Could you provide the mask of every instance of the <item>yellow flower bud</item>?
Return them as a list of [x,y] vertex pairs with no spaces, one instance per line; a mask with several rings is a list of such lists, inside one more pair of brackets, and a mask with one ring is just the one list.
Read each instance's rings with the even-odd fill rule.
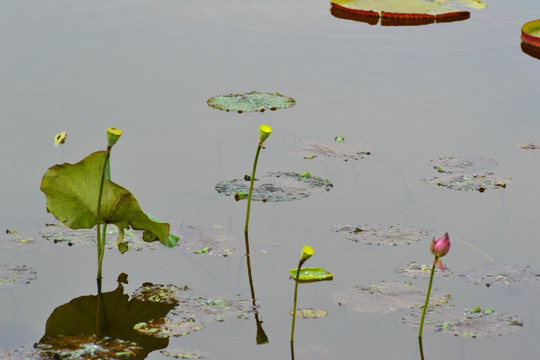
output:
[[307,245],[303,246],[301,258],[301,262],[304,262],[310,258],[314,253],[314,252],[313,248]]
[[259,140],[261,144],[269,137],[272,131],[272,128],[268,125],[263,124],[263,125],[260,126],[259,133]]
[[109,127],[107,130],[107,134],[108,146],[112,147],[119,139],[121,137],[122,133],[122,131],[121,130],[114,127]]
[[54,137],[54,146],[57,147],[60,145],[64,144],[66,140],[67,136],[67,131],[66,133],[65,131],[58,134]]

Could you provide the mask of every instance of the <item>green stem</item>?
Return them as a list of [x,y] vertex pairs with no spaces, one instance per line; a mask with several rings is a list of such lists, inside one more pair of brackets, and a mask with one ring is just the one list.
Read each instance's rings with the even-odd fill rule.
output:
[[435,260],[431,269],[430,279],[427,292],[426,297],[425,303],[423,308],[419,328],[418,338],[421,339],[422,337],[423,327],[425,316],[429,301],[432,286],[435,269],[436,261],[439,257],[435,257]]
[[246,220],[245,227],[245,234],[249,233],[248,232],[249,223],[250,211],[252,195],[257,165],[258,160],[260,152],[262,146],[260,143],[257,148],[256,154],[255,156],[251,178],[250,186],[248,195],[247,206]]
[[290,338],[291,344],[294,342],[295,319],[296,320],[297,300],[297,295],[299,279],[300,272],[301,266],[305,262],[301,260],[298,265],[297,273],[295,279],[294,303],[293,312],[292,316],[293,316],[292,324],[291,329],[291,340]]
[[105,230],[106,226],[104,227],[103,240],[101,237],[101,233],[100,229],[101,223],[101,206],[103,191],[105,176],[107,165],[108,160],[110,156],[111,147],[109,146],[107,150],[105,161],[103,165],[100,181],[99,193],[98,193],[97,216],[97,237],[98,259],[98,269],[97,280],[102,280],[102,261],[104,252],[105,234]]

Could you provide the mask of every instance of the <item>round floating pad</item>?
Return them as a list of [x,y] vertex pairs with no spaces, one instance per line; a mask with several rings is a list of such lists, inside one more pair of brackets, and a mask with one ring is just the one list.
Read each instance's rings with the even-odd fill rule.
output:
[[540,19],[536,19],[528,22],[523,25],[521,29],[521,38],[524,42],[528,44],[536,47],[540,47]]

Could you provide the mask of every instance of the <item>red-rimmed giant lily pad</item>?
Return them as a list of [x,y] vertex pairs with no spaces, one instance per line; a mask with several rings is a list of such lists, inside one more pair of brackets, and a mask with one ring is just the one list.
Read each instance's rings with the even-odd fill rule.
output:
[[[331,0],[331,5],[336,8],[355,14],[370,16],[377,18],[420,19],[438,19],[468,17],[470,12],[457,9],[446,4],[446,0],[437,1],[419,0]],[[487,5],[477,0],[457,0],[453,2],[472,8],[485,8]]]
[[528,44],[536,47],[540,47],[540,19],[536,19],[528,22],[523,25],[521,29],[521,38],[524,42]]

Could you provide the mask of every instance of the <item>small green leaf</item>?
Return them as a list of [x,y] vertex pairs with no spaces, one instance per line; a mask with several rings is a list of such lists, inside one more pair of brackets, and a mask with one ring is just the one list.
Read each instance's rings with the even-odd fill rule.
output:
[[[333,278],[333,274],[324,269],[317,267],[309,267],[307,268],[301,268],[299,278],[299,282],[312,282],[326,280],[330,280]],[[297,269],[292,269],[288,271],[292,279],[296,279]]]

